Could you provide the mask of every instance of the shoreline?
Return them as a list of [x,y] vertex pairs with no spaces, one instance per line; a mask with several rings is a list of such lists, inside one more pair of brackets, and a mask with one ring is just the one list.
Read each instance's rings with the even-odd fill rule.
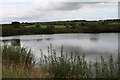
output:
[[36,35],[49,35],[62,34],[98,34],[111,33],[120,33],[120,32],[104,32],[94,33],[90,33],[85,32],[81,33],[60,33],[48,34],[28,34],[16,35],[4,36],[2,36],[0,35],[1,38],[4,37],[17,36],[23,36]]

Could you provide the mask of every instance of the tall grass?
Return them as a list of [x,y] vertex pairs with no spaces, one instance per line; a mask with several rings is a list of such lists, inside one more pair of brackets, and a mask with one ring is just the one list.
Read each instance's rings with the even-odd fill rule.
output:
[[[55,55],[57,54],[55,50],[51,48],[53,47],[52,46],[51,44],[49,48],[48,46],[48,55],[43,55],[42,51],[41,53],[42,55],[40,56],[44,57],[44,62],[45,68],[51,76],[51,77],[58,78],[117,78],[118,76],[118,68],[119,70],[118,62],[119,58],[118,60],[113,60],[113,57],[111,56],[108,57],[108,60],[105,60],[101,55],[101,60],[99,61],[95,60],[97,61],[95,63],[89,62],[88,63],[85,59],[85,55],[81,56],[76,52],[77,53],[73,52],[75,53],[72,52],[68,54],[63,52],[63,45],[61,48],[60,56]],[[68,56],[69,55],[71,56]]]
[[27,50],[26,48],[18,46],[10,46],[4,45],[2,48],[3,67],[2,66],[3,72],[3,78],[44,78],[46,75],[47,74],[45,70],[41,68],[35,68],[35,61],[33,53],[32,54],[31,50]]
[[[41,65],[36,67],[36,65],[34,59],[33,52],[32,54],[31,50],[27,50],[27,49],[23,47],[13,46],[8,46],[4,45],[2,50],[3,58],[3,77],[6,78],[115,78],[120,77],[120,73],[119,69],[120,63],[120,59],[119,55],[117,60],[114,60],[112,56],[109,56],[107,60],[105,60],[101,55],[101,60],[99,61],[96,60],[96,62],[87,62],[85,58],[85,55],[78,55],[81,54],[77,52],[65,53],[62,45],[60,53],[56,53],[55,49],[52,48],[52,46],[51,44],[48,48],[48,55],[44,55],[43,51],[41,49],[41,55],[40,62]],[[59,54],[61,55],[58,55]]]
[[4,45],[2,48],[2,52],[3,56],[2,54],[3,61],[7,60],[5,61],[11,61],[17,64],[21,63],[26,65],[27,66],[33,63],[34,59],[34,57],[31,51],[32,50],[27,50],[26,48],[18,46],[12,46]]

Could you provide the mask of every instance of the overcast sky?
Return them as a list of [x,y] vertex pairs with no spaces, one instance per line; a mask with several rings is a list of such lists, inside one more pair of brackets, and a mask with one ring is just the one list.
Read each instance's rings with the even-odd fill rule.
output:
[[49,0],[49,3],[48,0],[14,0],[0,0],[0,23],[9,23],[13,21],[28,22],[40,22],[53,21],[70,20],[92,20],[109,19],[117,19],[118,17],[118,0],[111,0],[113,1],[107,0],[84,0],[84,3],[83,0],[79,1],[78,0],[74,0],[74,3],[73,0],[70,1],[66,0]]

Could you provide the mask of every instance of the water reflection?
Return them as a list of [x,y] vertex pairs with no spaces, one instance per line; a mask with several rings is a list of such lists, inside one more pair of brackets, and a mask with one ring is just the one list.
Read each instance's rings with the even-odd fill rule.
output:
[[37,39],[38,42],[44,40],[42,39]]
[[20,37],[16,37],[18,38],[16,40],[13,36],[13,39],[9,39],[5,40],[3,39],[2,41],[4,45],[8,45],[7,44],[9,45],[16,46],[21,46],[21,45],[20,41],[21,43]]
[[91,38],[90,39],[91,41],[95,41],[99,40],[98,37],[99,39],[99,34],[91,34]]
[[20,43],[20,39],[12,39],[11,41],[11,45],[14,46],[20,46],[21,44]]
[[106,58],[110,55],[113,55],[115,59],[117,57],[118,43],[118,34],[116,33],[108,33],[110,34],[104,33],[106,34],[63,34],[47,35],[34,35],[20,36],[4,37],[3,40],[4,43],[13,45],[14,46],[23,46],[31,49],[35,55],[37,59],[38,58],[40,57],[40,49],[42,49],[43,53],[47,55],[48,50],[47,49],[50,44],[51,43],[53,47],[53,49],[56,49],[57,56],[58,55],[60,54],[60,48],[63,44],[64,48],[64,52],[67,53],[75,52],[79,52],[80,56],[81,54],[85,54],[86,56],[86,60],[90,60],[95,61],[95,59],[101,56],[104,56],[102,57]]

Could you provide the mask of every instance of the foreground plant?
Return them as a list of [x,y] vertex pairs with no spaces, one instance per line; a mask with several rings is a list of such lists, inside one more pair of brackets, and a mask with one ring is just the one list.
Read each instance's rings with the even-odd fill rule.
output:
[[[3,67],[2,66],[3,73],[2,71],[3,75],[3,78],[42,78],[46,77],[46,74],[48,74],[44,69],[40,68],[36,68],[35,65],[35,59],[33,53],[32,54],[31,50],[29,50],[23,47],[17,46],[12,46],[4,45],[2,48]],[[47,77],[49,77],[48,75]]]
[[119,71],[120,67],[120,57],[119,55],[117,60],[114,60],[112,56],[109,56],[107,61],[101,55],[101,60],[99,61],[96,60],[96,62],[87,62],[85,58],[85,55],[78,55],[81,53],[76,52],[72,52],[68,54],[69,53],[64,53],[63,47],[62,45],[60,53],[56,53],[55,49],[52,48],[52,46],[51,44],[48,48],[48,55],[44,55],[41,49],[41,53],[40,63],[42,65],[38,66],[35,62],[35,61],[33,53],[29,50],[23,47],[15,46],[10,46],[5,45],[2,49],[3,59],[3,78],[115,78],[120,77]]
[[63,46],[61,47],[61,51],[59,56],[53,48],[52,50],[52,46],[51,44],[49,48],[48,46],[48,55],[43,55],[43,53],[41,50],[42,57],[44,57],[43,60],[45,68],[51,76],[51,77],[56,78],[115,78],[119,77],[118,74],[118,68],[119,70],[118,64],[119,66],[118,62],[119,58],[118,60],[113,60],[113,57],[111,56],[107,58],[109,59],[105,61],[105,60],[101,55],[101,60],[99,61],[95,60],[97,61],[94,63],[91,62],[91,60],[89,64],[85,59],[85,55],[81,56],[80,57],[79,53],[75,52],[74,53],[72,52],[68,54],[63,52]]

